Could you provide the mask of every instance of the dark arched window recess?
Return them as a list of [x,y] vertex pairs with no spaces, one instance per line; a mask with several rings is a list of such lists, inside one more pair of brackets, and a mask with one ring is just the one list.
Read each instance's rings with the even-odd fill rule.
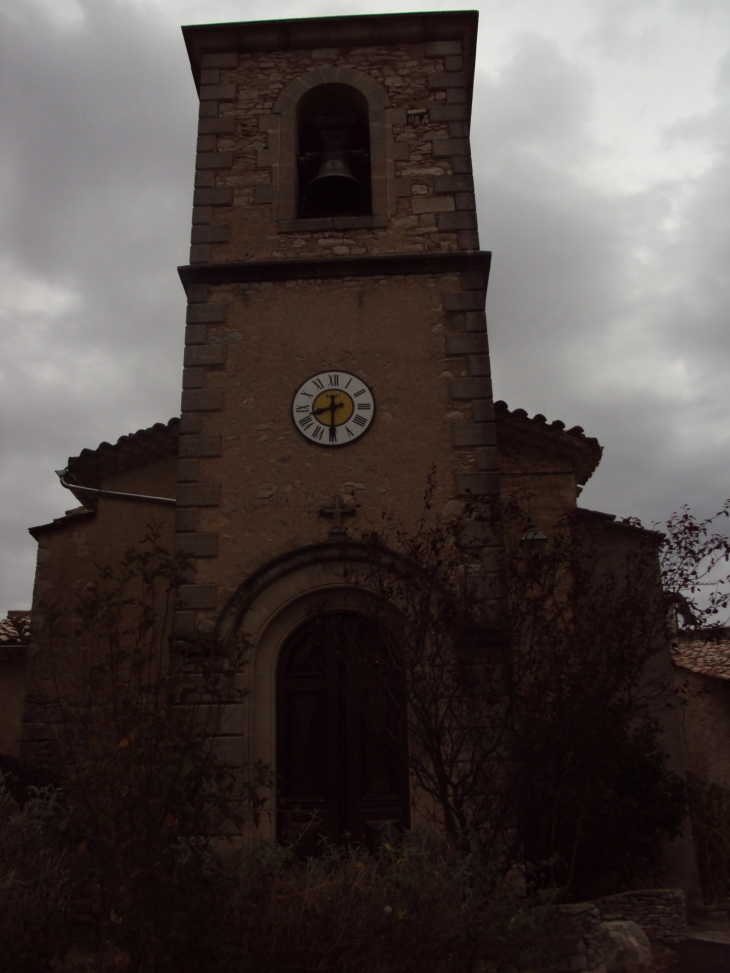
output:
[[380,650],[382,642],[378,625],[366,617],[342,612],[314,618],[290,637],[281,652],[277,670],[277,758],[278,834],[283,841],[295,840],[304,855],[318,855],[321,839],[340,841],[347,835],[373,849],[388,826],[408,827],[409,806],[406,732],[401,700],[392,681],[396,677]]
[[372,211],[369,116],[367,100],[361,92],[348,85],[332,83],[318,86],[303,96],[298,105],[297,118],[298,146],[298,218],[371,215]]

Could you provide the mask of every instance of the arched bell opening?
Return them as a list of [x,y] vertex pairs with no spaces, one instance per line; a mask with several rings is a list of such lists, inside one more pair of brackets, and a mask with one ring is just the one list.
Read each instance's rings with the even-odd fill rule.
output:
[[371,215],[372,211],[370,139],[368,102],[363,94],[355,88],[345,84],[329,83],[314,88],[301,98],[297,111],[298,218]]
[[332,841],[353,840],[373,848],[386,828],[409,826],[407,743],[400,694],[379,650],[379,622],[354,612],[334,611],[328,614],[319,612],[289,636],[279,656],[277,671],[277,832],[280,840],[294,841],[300,854],[315,855],[320,851],[322,838]]

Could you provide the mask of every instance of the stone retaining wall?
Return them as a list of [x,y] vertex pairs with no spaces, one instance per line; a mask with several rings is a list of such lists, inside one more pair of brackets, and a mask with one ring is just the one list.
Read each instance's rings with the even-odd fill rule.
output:
[[601,923],[601,917],[596,907],[590,903],[578,903],[545,908],[548,915],[549,940],[548,945],[549,969],[555,973],[606,973],[604,951],[599,941],[598,930]]
[[594,900],[590,904],[596,907],[602,921],[623,920],[633,920],[643,929],[651,942],[674,943],[681,941],[686,933],[686,905],[684,891],[677,889],[647,889],[627,892]]
[[674,889],[651,889],[627,892],[588,902],[560,905],[537,910],[545,914],[548,943],[549,969],[555,973],[606,973],[606,958],[604,954],[602,931],[607,928],[603,924],[619,920],[635,922],[645,933],[650,942],[668,944],[680,943],[686,936],[686,905],[683,891]]

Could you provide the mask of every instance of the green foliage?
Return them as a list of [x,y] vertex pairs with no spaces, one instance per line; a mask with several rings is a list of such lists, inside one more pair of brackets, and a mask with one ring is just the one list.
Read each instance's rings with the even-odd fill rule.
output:
[[[498,506],[470,505],[455,522],[422,519],[416,534],[392,528],[366,535],[368,569],[353,572],[353,581],[393,609],[378,632],[377,645],[358,649],[353,640],[337,639],[358,702],[375,720],[385,692],[392,711],[399,707],[408,730],[410,774],[432,801],[432,819],[462,851],[477,850],[482,861],[505,872],[521,861],[541,888],[560,888],[576,899],[622,890],[648,878],[657,867],[663,839],[677,835],[687,811],[683,781],[667,768],[658,721],[671,696],[664,595],[659,571],[657,534],[626,530],[611,548],[577,517],[567,516],[555,527],[546,553],[526,558],[519,543],[525,518],[518,504],[503,500]],[[457,543],[463,520],[502,526],[506,552],[503,580],[507,615],[496,619],[493,605],[500,589],[479,588],[472,554]]]
[[[484,864],[505,871],[522,861],[546,890],[560,885],[575,899],[625,889],[650,876],[658,864],[663,839],[678,835],[686,810],[683,782],[666,766],[658,718],[672,700],[665,608],[657,554],[659,537],[642,531],[626,532],[605,552],[580,517],[568,515],[554,528],[547,551],[527,558],[519,542],[526,522],[518,505],[503,500],[499,505],[471,504],[454,522],[423,519],[415,535],[391,527],[365,536],[370,549],[365,571],[354,570],[352,581],[394,609],[383,616],[377,646],[360,652],[349,642],[340,648],[360,705],[376,720],[375,702],[388,692],[393,710],[399,705],[408,731],[410,773],[431,800],[433,826],[443,827],[456,847],[477,852]],[[502,527],[506,551],[504,576],[490,592],[470,583],[477,567],[471,553],[458,545],[465,518]],[[508,611],[497,618],[493,606],[502,593]],[[385,680],[373,659],[392,675]]]
[[552,862],[545,874],[579,900],[654,882],[664,840],[677,836],[687,812],[684,782],[668,768],[659,720],[673,704],[665,599],[661,585],[656,536],[635,530],[628,540],[604,554],[579,518],[566,517],[556,528],[546,554],[529,560],[515,555],[516,544],[508,542],[507,580],[514,651],[512,660],[518,802],[523,855],[532,863]]
[[[576,898],[627,888],[652,872],[663,837],[678,833],[685,811],[684,784],[667,769],[654,714],[666,688],[645,675],[666,642],[665,607],[659,581],[654,541],[608,566],[598,564],[574,523],[566,521],[552,538],[548,553],[527,561],[509,538],[509,513],[505,511],[509,617],[496,622],[469,579],[476,565],[457,543],[462,523],[422,524],[415,537],[392,529],[365,537],[369,550],[364,572],[351,580],[390,608],[382,613],[382,642],[361,658],[347,644],[348,685],[361,685],[360,706],[382,712],[383,692],[404,716],[394,723],[394,744],[408,735],[410,771],[434,807],[430,833],[392,835],[377,851],[331,845],[317,860],[265,843],[224,856],[215,840],[230,823],[256,816],[272,776],[266,767],[250,768],[247,781],[217,760],[214,738],[222,706],[241,699],[239,687],[247,646],[204,635],[182,647],[171,639],[171,619],[190,566],[161,547],[156,525],[116,568],[104,567],[75,607],[73,639],[57,638],[51,654],[63,754],[70,775],[61,814],[53,792],[36,792],[22,809],[0,790],[1,936],[20,973],[46,969],[76,932],[67,907],[70,895],[89,899],[98,969],[115,948],[128,958],[128,973],[221,973],[324,969],[355,971],[514,969],[540,965],[550,935],[534,906],[566,893]],[[694,788],[690,796],[706,886],[727,892],[730,804],[726,794]],[[526,873],[528,897],[520,898],[509,881]],[[473,507],[466,515],[494,521],[495,511]],[[679,557],[691,560],[691,543]]]
[[587,898],[653,882],[664,839],[677,836],[687,811],[683,781],[667,767],[659,720],[673,703],[664,593],[661,588],[656,537],[637,531],[626,546],[601,559],[592,536],[568,517],[557,529],[546,554],[528,561],[514,555],[508,560],[507,577],[514,650],[511,664],[514,706],[514,747],[521,829],[516,835],[529,862],[550,861],[549,880],[568,888],[575,898]]
[[548,862],[536,868],[538,883],[567,888],[574,899],[584,899],[635,887],[655,885],[663,838],[677,836],[686,814],[685,782],[666,767],[666,756],[649,726],[635,730],[617,725],[601,740],[595,731],[579,738],[559,769],[548,764],[537,770],[528,785],[529,795],[523,806],[524,847],[532,862]]
[[7,787],[5,777],[0,773],[0,956],[3,969],[13,973],[39,973],[54,968],[54,964],[65,955],[70,941],[66,913],[70,891],[68,857],[57,838],[56,830],[61,812],[58,793],[51,787],[30,788],[29,796],[22,806],[14,799]]
[[437,970],[464,973],[479,969],[505,970],[523,968],[539,957],[545,929],[527,902],[499,883],[497,876],[482,869],[478,860],[459,853],[444,834],[410,832],[391,834],[373,855],[358,847],[328,847],[320,857],[303,860],[284,849],[261,844],[238,863],[242,882],[239,925],[246,967],[265,973],[286,970],[339,970],[354,973]]
[[182,905],[199,885],[209,883],[210,846],[229,821],[241,827],[245,810],[256,811],[263,801],[258,788],[267,788],[271,778],[266,768],[257,765],[248,781],[217,760],[215,734],[222,706],[242,699],[236,683],[245,663],[246,645],[205,638],[182,646],[171,643],[170,632],[176,597],[188,567],[184,559],[171,557],[159,542],[159,529],[153,524],[140,546],[127,551],[119,568],[104,567],[79,601],[76,637],[65,657],[59,644],[53,654],[63,753],[70,776],[64,837],[76,851],[77,872],[93,902],[99,948],[108,942],[122,947],[131,954],[131,970],[155,969],[155,957],[174,933]]
[[658,526],[666,533],[660,555],[662,576],[665,589],[675,603],[681,627],[705,629],[722,624],[730,603],[730,574],[724,574],[730,561],[730,536],[714,529],[730,518],[730,498],[715,514],[703,519],[698,519],[686,505],[672,515],[666,523]]

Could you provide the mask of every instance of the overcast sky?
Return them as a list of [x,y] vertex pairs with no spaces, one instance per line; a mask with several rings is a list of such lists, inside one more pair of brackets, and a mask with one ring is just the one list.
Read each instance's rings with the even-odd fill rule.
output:
[[48,521],[76,503],[53,474],[70,456],[178,413],[185,299],[175,268],[187,262],[197,107],[180,24],[259,20],[263,13],[279,18],[478,7],[481,15],[472,137],[482,248],[494,251],[487,306],[496,398],[584,428],[605,446],[603,462],[581,498],[585,506],[658,522],[685,502],[706,515],[730,493],[730,278],[730,4],[725,0],[500,0],[481,3],[281,0],[267,6],[247,0],[0,0],[0,358],[2,427],[0,601],[1,609],[29,607],[36,549],[26,527]]

